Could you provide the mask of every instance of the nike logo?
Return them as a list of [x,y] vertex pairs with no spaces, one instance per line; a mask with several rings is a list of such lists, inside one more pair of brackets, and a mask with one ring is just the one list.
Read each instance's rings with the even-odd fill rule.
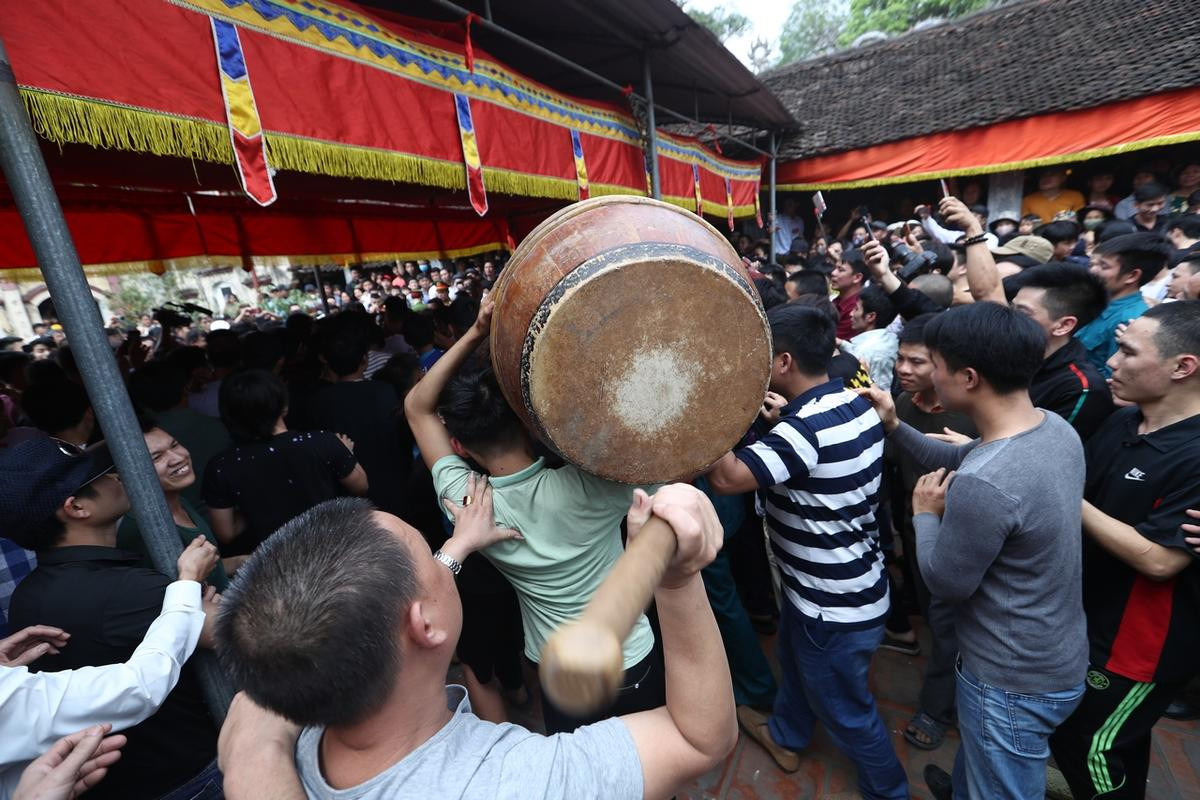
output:
[[1137,468],[1132,468],[1123,476],[1127,480],[1143,482],[1146,480],[1146,473]]

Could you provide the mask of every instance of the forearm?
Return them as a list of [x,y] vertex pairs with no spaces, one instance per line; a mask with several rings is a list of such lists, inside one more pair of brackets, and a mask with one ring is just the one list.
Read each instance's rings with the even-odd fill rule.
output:
[[473,325],[465,335],[448,350],[410,391],[405,399],[405,410],[411,413],[436,413],[438,399],[442,391],[449,381],[484,339],[485,335]]
[[178,681],[181,668],[196,647],[204,621],[199,583],[179,580],[167,587],[162,611],[147,630],[143,640],[126,663],[57,672],[28,673],[24,668],[4,671],[5,681],[0,686],[0,704],[5,713],[0,715],[0,765],[34,758],[49,749],[59,738],[97,723],[112,722],[114,733],[133,726],[154,714]]
[[962,236],[962,232],[949,230],[940,225],[932,216],[924,218],[922,224],[928,234],[941,242],[948,244],[952,244]]
[[1143,575],[1153,580],[1160,581],[1172,578],[1193,560],[1186,550],[1165,547],[1144,537],[1134,528],[1106,514],[1085,499],[1082,510],[1082,520],[1084,531],[1102,548]]
[[253,752],[222,752],[221,765],[224,782],[224,795],[227,800],[306,800],[306,794],[297,772],[293,753],[281,746],[272,744],[259,747]]
[[[1001,278],[993,257],[986,244],[980,243],[966,247],[966,263],[968,284],[973,298],[978,302],[988,301],[1003,304],[1007,304]],[[974,236],[983,231],[977,227],[967,235]]]
[[723,644],[701,579],[698,573],[680,589],[659,588],[655,595],[663,642],[667,704],[666,709],[677,729],[692,748],[711,759],[719,759],[727,753],[737,736],[737,726],[730,674]]
[[723,495],[741,494],[758,488],[758,483],[750,469],[730,451],[710,467],[706,475],[713,493]]
[[940,468],[955,469],[961,464],[969,445],[958,446],[936,440],[922,434],[904,422],[900,422],[896,429],[889,434],[889,441],[905,452],[926,469],[931,470]]

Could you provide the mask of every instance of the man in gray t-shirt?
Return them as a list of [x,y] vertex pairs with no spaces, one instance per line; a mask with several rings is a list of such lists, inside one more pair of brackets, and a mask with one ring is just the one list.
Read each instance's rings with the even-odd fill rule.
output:
[[329,500],[294,519],[259,546],[224,597],[217,635],[222,661],[244,693],[235,698],[222,734],[220,755],[226,796],[232,800],[354,799],[548,798],[613,800],[670,797],[681,783],[711,768],[733,748],[737,733],[730,677],[722,643],[698,573],[719,551],[723,530],[710,501],[694,487],[678,484],[661,488],[652,499],[638,489],[627,519],[631,541],[653,512],[676,531],[677,551],[655,594],[664,645],[667,706],[582,727],[572,733],[544,736],[514,725],[486,723],[471,713],[464,688],[443,685],[462,623],[453,568],[473,551],[518,534],[496,528],[487,480],[472,476],[463,507],[452,504],[455,532],[440,552],[432,555],[420,534],[397,518],[356,499]]
[[[874,403],[892,442],[931,472],[918,481],[912,499],[918,564],[932,594],[954,605],[954,623],[959,645],[956,698],[962,745],[955,763],[952,794],[957,798],[1043,798],[1049,736],[1081,701],[1088,656],[1081,592],[1081,517],[1084,471],[1083,448],[1075,431],[1056,414],[1033,407],[1027,390],[1044,357],[1045,334],[1035,322],[1006,306],[991,302],[956,307],[933,318],[925,327],[925,341],[934,364],[933,385],[944,408],[969,414],[981,437],[960,447],[931,439],[899,421],[889,395],[877,389],[861,390]],[[927,782],[937,798],[948,796],[948,776],[936,768],[926,769]]]

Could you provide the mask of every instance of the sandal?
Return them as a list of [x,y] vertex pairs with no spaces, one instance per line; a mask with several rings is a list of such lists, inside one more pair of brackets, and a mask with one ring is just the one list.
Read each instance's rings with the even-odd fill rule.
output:
[[920,654],[920,646],[917,640],[909,642],[894,636],[885,630],[883,641],[881,643],[879,647],[912,656],[916,656]]
[[946,726],[922,711],[917,713],[909,722],[903,733],[905,740],[915,747],[922,750],[934,750],[941,746],[945,735]]

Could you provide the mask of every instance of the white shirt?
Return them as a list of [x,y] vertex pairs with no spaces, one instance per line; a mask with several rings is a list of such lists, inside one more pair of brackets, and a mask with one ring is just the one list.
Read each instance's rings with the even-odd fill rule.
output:
[[866,331],[859,334],[846,343],[846,349],[866,364],[873,384],[886,391],[890,390],[898,349],[898,336],[886,328]]
[[137,725],[156,712],[177,683],[182,666],[197,646],[205,618],[201,602],[201,585],[194,581],[176,581],[166,587],[162,609],[127,662],[72,670],[31,673],[26,667],[0,668],[0,797],[10,797],[26,764],[51,748],[59,738],[88,727],[108,721],[115,732]]

